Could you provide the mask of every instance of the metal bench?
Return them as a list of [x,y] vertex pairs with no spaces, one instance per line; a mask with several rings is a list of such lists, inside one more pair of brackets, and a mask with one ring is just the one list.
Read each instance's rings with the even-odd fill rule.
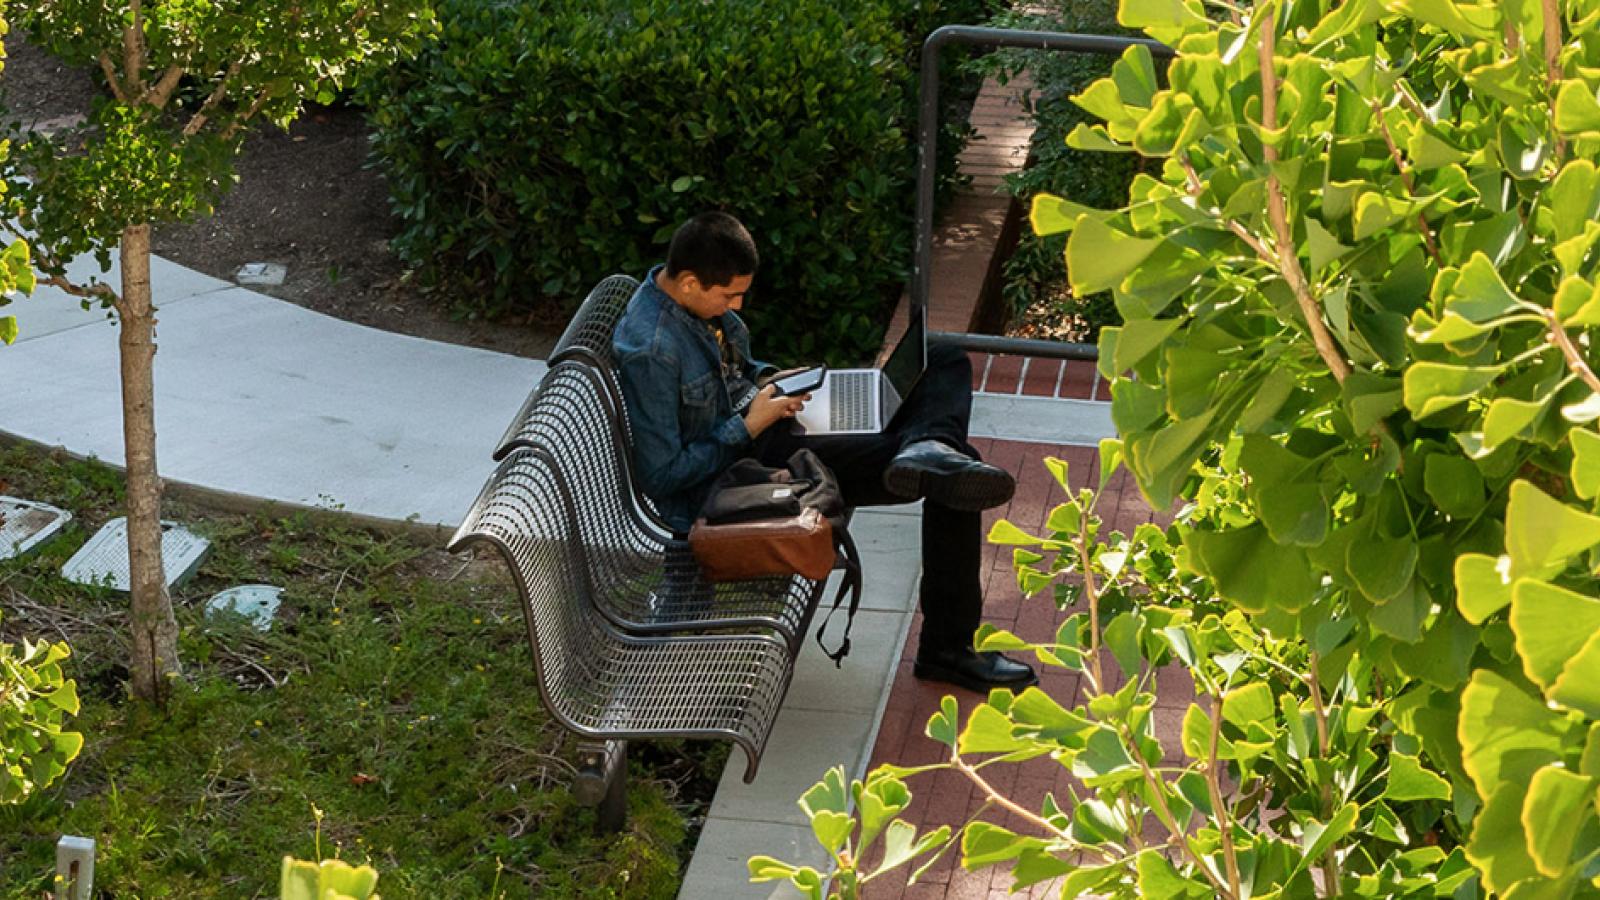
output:
[[595,565],[578,526],[584,516],[556,461],[545,448],[518,449],[500,464],[450,544],[452,552],[481,543],[495,547],[510,567],[522,600],[540,695],[553,717],[580,737],[598,742],[579,749],[585,773],[578,786],[581,798],[601,805],[603,824],[619,827],[625,807],[622,790],[626,740],[682,737],[731,739],[746,751],[745,781],[754,780],[760,757],[792,675],[794,655],[792,644],[769,634],[639,635],[620,630],[600,609],[597,596],[616,587],[596,580],[607,573]]
[[602,364],[572,358],[554,365],[521,411],[496,455],[501,459],[521,448],[543,447],[556,460],[582,514],[577,524],[599,592],[596,600],[601,613],[619,627],[640,633],[733,629],[776,632],[798,652],[810,614],[817,602],[818,583],[796,578],[772,578],[715,585],[705,582],[685,540],[676,538],[635,483],[624,420],[625,409]]
[[500,462],[448,547],[454,552],[483,542],[497,549],[512,570],[524,609],[541,697],[555,718],[582,739],[577,790],[580,800],[600,806],[602,826],[620,827],[625,809],[626,741],[640,739],[682,737],[731,739],[746,752],[745,782],[753,780],[824,583],[795,576],[708,585],[684,542],[675,538],[633,478],[625,405],[610,365],[610,335],[638,282],[613,275],[591,292],[557,346],[549,371],[517,415],[494,453]]

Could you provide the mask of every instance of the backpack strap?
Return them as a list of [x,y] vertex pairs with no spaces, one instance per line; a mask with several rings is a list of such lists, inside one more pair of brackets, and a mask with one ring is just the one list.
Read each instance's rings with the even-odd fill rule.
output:
[[[859,554],[855,544],[847,529],[836,523],[833,532],[837,551],[843,560],[843,576],[834,597],[832,607],[823,621],[816,634],[818,645],[835,664],[836,668],[842,668],[842,659],[850,653],[851,645],[849,634],[859,608],[862,589],[862,569]],[[847,592],[849,596],[846,625],[837,650],[829,651],[822,637],[832,617],[843,601]]]

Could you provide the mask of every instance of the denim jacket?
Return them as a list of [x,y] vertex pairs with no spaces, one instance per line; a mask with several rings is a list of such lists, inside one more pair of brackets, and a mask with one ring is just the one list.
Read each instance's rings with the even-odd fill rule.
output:
[[[748,450],[751,439],[741,416],[734,411],[721,370],[722,358],[715,339],[703,322],[656,286],[656,277],[663,267],[657,265],[640,284],[617,326],[613,338],[613,350],[631,424],[634,464],[644,490],[655,502],[665,521],[675,530],[686,533],[703,504],[712,481]],[[745,375],[753,382],[774,368],[750,359],[748,328],[731,310],[720,318],[724,338],[738,349]]]

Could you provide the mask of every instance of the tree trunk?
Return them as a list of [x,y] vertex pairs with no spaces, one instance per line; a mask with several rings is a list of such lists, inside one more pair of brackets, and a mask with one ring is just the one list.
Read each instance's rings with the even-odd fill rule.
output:
[[122,295],[120,306],[120,355],[123,404],[131,596],[132,652],[130,662],[131,689],[136,698],[158,701],[165,695],[167,676],[181,671],[177,653],[177,627],[166,587],[161,548],[161,485],[156,462],[153,372],[155,319],[150,286],[150,225],[142,224],[124,228],[121,239]]

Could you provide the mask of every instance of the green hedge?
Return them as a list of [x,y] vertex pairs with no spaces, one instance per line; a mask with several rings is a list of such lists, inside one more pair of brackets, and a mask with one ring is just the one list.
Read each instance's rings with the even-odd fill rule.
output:
[[847,360],[870,355],[881,338],[883,319],[908,275],[912,234],[916,51],[925,30],[950,21],[982,21],[993,0],[857,0],[843,5],[831,0],[681,2],[677,0],[443,0],[441,38],[416,59],[366,84],[377,163],[387,175],[402,230],[395,244],[402,257],[451,290],[455,305],[477,315],[575,302],[598,279],[617,270],[638,274],[660,257],[675,224],[697,212],[718,207],[741,217],[757,236],[765,261],[747,311],[768,355]]

